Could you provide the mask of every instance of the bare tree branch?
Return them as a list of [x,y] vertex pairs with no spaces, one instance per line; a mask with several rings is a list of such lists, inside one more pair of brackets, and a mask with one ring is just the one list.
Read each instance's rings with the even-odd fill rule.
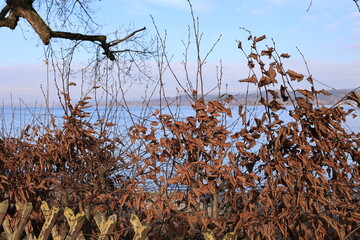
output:
[[44,44],[47,45],[49,44],[51,36],[51,31],[50,27],[46,24],[36,11],[31,7],[33,6],[29,6],[26,8],[21,8],[23,7],[17,8],[17,7],[12,9],[12,12],[16,12],[18,17],[21,17],[27,20],[35,31],[37,33]]
[[[359,12],[360,12],[360,9],[359,0],[353,0],[353,1],[356,5]],[[309,8],[305,11],[308,12],[312,6],[313,0],[310,0],[308,7]]]
[[[11,29],[15,29],[18,23],[19,17],[26,19],[30,24],[45,45],[49,44],[51,38],[60,38],[78,41],[88,41],[92,42],[97,43],[101,46],[104,51],[104,55],[114,62],[115,58],[114,53],[130,51],[129,49],[117,51],[112,51],[110,48],[119,44],[120,43],[125,41],[132,37],[137,33],[146,30],[145,27],[137,30],[131,33],[125,37],[121,39],[115,40],[107,43],[107,37],[104,35],[90,35],[78,33],[59,31],[53,31],[49,26],[32,6],[33,0],[8,0],[7,2],[8,4],[1,10],[0,15],[0,27],[7,27]],[[79,1],[78,1],[82,8],[83,7]]]
[[0,14],[0,18],[5,18],[5,17],[10,10],[11,10],[10,6],[6,5],[1,11]]
[[[10,12],[11,9],[10,6],[6,5],[1,11],[0,14],[0,27],[7,27],[11,29],[15,29],[17,25],[19,18],[13,11]],[[9,16],[7,18],[6,16],[9,12]]]
[[358,2],[360,1],[358,0],[353,0],[357,7],[359,12],[360,12],[360,7]]
[[79,4],[81,8],[85,13],[91,21],[91,22],[95,23],[95,22],[88,11],[84,6],[82,2],[81,4],[81,1],[77,0],[74,2]]
[[305,11],[308,12],[309,11],[312,5],[312,0],[310,0],[310,2],[307,10]]
[[144,27],[142,28],[137,30],[131,33],[125,37],[121,39],[117,40],[115,40],[109,43],[110,48],[111,47],[116,45],[124,41],[125,41],[133,36],[137,33],[141,31],[143,31],[147,29]]
[[147,51],[133,50],[131,49],[125,49],[121,50],[111,51],[114,53],[120,53],[129,52],[138,53],[147,54],[151,52]]

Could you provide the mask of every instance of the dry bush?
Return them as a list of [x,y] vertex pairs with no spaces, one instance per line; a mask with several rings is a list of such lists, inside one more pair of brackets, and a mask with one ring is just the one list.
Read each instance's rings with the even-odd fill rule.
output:
[[[147,108],[144,115],[123,133],[109,134],[110,119],[94,123],[89,120],[87,97],[83,97],[77,104],[73,104],[68,93],[64,94],[65,120],[59,126],[52,120],[50,126],[44,129],[35,126],[25,129],[19,138],[1,138],[0,157],[0,200],[31,201],[38,207],[40,199],[62,207],[69,206],[80,211],[105,211],[118,214],[119,218],[118,234],[127,239],[131,237],[129,218],[132,212],[151,223],[150,239],[168,239],[179,235],[187,239],[200,239],[202,232],[210,228],[218,238],[229,232],[235,232],[239,239],[356,239],[360,237],[359,182],[360,134],[344,129],[344,123],[357,107],[346,110],[341,105],[321,106],[317,100],[319,95],[329,93],[324,90],[316,90],[313,84],[314,79],[285,68],[282,62],[284,58],[290,58],[288,54],[278,54],[274,46],[260,50],[258,46],[266,37],[254,37],[249,35],[251,53],[246,53],[240,41],[238,47],[245,54],[250,72],[249,76],[239,82],[256,85],[259,98],[254,107],[244,103],[237,103],[234,97],[228,94],[221,95],[217,100],[207,101],[202,77],[203,65],[207,56],[202,60],[199,49],[197,58],[199,62],[194,83],[187,75],[187,83],[183,84],[174,76],[191,103],[194,114],[181,118],[173,112],[165,97],[160,102],[169,110]],[[164,51],[158,54],[159,66],[171,70],[171,65],[165,53],[164,41],[159,39]],[[359,94],[354,90],[341,99],[360,103]],[[194,39],[199,48],[201,36],[194,17]],[[296,82],[308,81],[309,87],[305,89],[296,89]],[[226,120],[232,118],[238,120],[236,127],[230,126]],[[41,222],[41,215],[33,215],[33,221]],[[112,93],[109,89],[107,97],[113,100]],[[163,85],[160,78],[160,93]]]
[[[251,52],[246,54],[251,72],[250,77],[239,81],[257,86],[259,102],[256,107],[257,115],[250,111],[251,107],[243,104],[238,105],[238,116],[241,121],[240,128],[230,130],[223,118],[235,117],[234,108],[225,107],[230,101],[234,105],[232,95],[226,95],[215,101],[205,101],[203,96],[197,94],[199,88],[187,93],[193,100],[194,115],[179,119],[170,114],[155,112],[156,120],[148,126],[143,125],[134,127],[130,139],[144,146],[144,158],[136,164],[143,175],[140,186],[147,186],[142,204],[147,221],[154,222],[152,233],[155,238],[170,233],[196,238],[201,237],[201,230],[209,228],[219,236],[231,231],[251,239],[312,239],[355,239],[359,237],[359,140],[359,133],[345,130],[344,123],[357,107],[351,107],[347,110],[337,104],[333,106],[321,106],[317,101],[318,95],[328,95],[328,91],[315,89],[311,75],[305,79],[303,75],[283,67],[282,59],[289,58],[288,54],[277,54],[275,47],[268,47],[264,50],[258,50],[258,45],[266,36],[254,37],[250,36]],[[353,90],[338,102],[349,99],[358,104],[360,100],[357,92]],[[296,83],[306,80],[309,84],[309,89],[295,89]],[[243,50],[241,42],[238,49]]]

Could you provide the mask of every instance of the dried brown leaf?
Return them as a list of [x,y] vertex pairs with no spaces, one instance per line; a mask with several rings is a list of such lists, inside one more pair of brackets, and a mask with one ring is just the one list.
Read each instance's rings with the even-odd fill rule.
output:
[[263,35],[259,37],[255,37],[254,40],[255,42],[259,42],[265,39],[266,39],[266,35]]
[[240,82],[247,82],[257,84],[257,79],[256,75],[252,75],[251,77],[244,79],[238,81]]
[[314,96],[313,93],[305,89],[297,89],[296,91],[302,94],[306,97],[312,100],[314,100]]
[[303,80],[304,76],[305,75],[301,74],[295,72],[291,70],[289,70],[288,69],[287,74],[290,78],[290,79],[294,81],[295,80],[299,82]]
[[280,56],[280,57],[285,58],[290,58],[291,56],[287,53],[282,53]]

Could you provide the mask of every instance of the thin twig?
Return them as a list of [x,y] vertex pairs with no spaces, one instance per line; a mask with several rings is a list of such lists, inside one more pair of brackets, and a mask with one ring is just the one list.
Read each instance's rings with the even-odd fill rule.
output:
[[146,30],[146,27],[144,27],[142,28],[137,30],[131,33],[125,37],[121,39],[112,41],[109,43],[109,47],[115,46],[116,45],[128,39],[136,34],[136,33]]
[[353,0],[357,7],[359,12],[360,12],[360,7],[358,2],[360,1],[358,0]]
[[307,10],[306,11],[306,12],[310,12],[309,11],[312,5],[312,0],[310,0],[310,2]]
[[120,50],[112,51],[112,53],[118,53],[131,52],[144,54],[148,54],[151,52],[147,51],[136,50],[128,49],[122,49],[124,50]]

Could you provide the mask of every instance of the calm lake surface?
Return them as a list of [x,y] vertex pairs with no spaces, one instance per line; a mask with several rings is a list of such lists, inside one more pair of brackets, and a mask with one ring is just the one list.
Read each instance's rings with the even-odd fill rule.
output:
[[[59,126],[63,122],[64,110],[60,107],[45,108],[39,107],[32,107],[28,108],[22,107],[4,107],[0,109],[0,134],[13,137],[18,135],[20,131],[28,126],[33,126],[37,125],[45,127],[52,117],[55,119],[55,123]],[[129,107],[128,110],[121,108],[108,109],[104,107],[100,107],[96,110],[95,108],[88,108],[83,110],[90,113],[89,114],[88,122],[96,123],[97,119],[110,119],[119,126],[124,129],[131,126],[134,123],[145,123],[147,126],[151,121],[155,120],[153,113],[160,107],[151,107],[147,108],[137,107]],[[171,113],[179,119],[183,119],[194,114],[194,110],[190,107],[171,107],[162,109],[162,114],[167,114]],[[358,133],[360,132],[360,109],[358,109],[352,113],[358,115],[355,117],[349,116],[344,126],[346,130]],[[237,108],[233,108],[233,118],[219,118],[232,130],[239,130],[241,127],[241,122],[238,117]],[[248,110],[252,117],[261,117],[263,113],[263,109],[259,106],[256,110],[254,107],[249,107]],[[277,112],[284,122],[288,122],[292,119],[288,116],[288,111],[281,112],[281,110]],[[351,106],[342,106],[346,111]]]

